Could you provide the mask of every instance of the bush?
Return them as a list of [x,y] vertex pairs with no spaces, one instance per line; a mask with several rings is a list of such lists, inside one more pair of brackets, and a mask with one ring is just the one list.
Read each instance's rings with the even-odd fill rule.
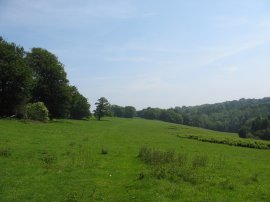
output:
[[25,118],[28,119],[42,121],[44,122],[49,120],[48,114],[49,114],[48,110],[44,104],[43,102],[38,102],[34,103],[30,103],[26,105],[25,110]]
[[229,137],[220,137],[216,136],[210,137],[212,136],[194,135],[177,135],[177,137],[184,138],[192,139],[200,141],[205,142],[220,144],[224,144],[234,146],[244,147],[260,149],[270,149],[270,145],[269,142],[261,140],[244,139],[240,138],[233,137],[227,136]]

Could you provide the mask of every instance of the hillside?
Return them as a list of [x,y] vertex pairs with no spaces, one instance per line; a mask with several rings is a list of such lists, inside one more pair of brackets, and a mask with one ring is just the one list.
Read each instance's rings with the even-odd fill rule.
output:
[[[106,118],[102,121],[91,120],[87,121],[59,120],[45,124],[37,122],[26,122],[2,119],[0,125],[0,201],[141,201],[267,201],[270,197],[270,167],[269,160],[270,150],[249,148],[204,142],[186,138],[179,138],[179,136],[190,135],[199,135],[205,137],[226,138],[238,138],[236,134],[219,132],[162,122],[139,119]],[[164,156],[176,157],[164,163],[160,158]],[[149,151],[152,156],[145,155],[144,151]],[[152,159],[158,155],[160,159]]]
[[149,119],[156,119],[176,123],[181,123],[187,125],[205,128],[214,130],[221,131],[233,132],[238,133],[239,129],[253,120],[258,117],[265,117],[270,116],[270,97],[266,97],[261,99],[243,99],[212,104],[207,104],[195,106],[184,107],[177,107],[164,110],[156,108],[150,108],[144,109],[138,112],[139,117]]

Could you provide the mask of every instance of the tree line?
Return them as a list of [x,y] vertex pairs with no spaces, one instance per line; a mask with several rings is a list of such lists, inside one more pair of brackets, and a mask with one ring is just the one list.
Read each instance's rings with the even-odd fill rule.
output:
[[[215,104],[209,104],[197,106],[189,107],[184,106],[182,107],[176,107],[168,109],[151,108],[151,107],[138,111],[137,110],[137,115],[142,118],[149,119],[153,119],[165,121],[174,123],[178,123],[191,126],[199,127],[214,130],[226,132],[234,132],[238,133],[242,127],[246,127],[246,125],[250,125],[253,121],[260,117],[266,117],[270,116],[270,98],[268,97],[261,99],[242,99],[233,101],[229,101]],[[261,139],[265,139],[264,135],[256,135]],[[256,134],[253,130],[249,134]]]
[[[63,65],[55,55],[44,49],[40,48],[32,48],[30,52],[26,52],[23,47],[19,46],[14,43],[9,43],[0,36],[0,113],[0,117],[17,116],[23,116],[26,104],[29,103],[43,102],[48,110],[50,118],[66,118],[81,119],[90,115],[90,105],[87,100],[78,90],[75,86],[70,85]],[[36,107],[41,105],[35,105]]]
[[244,126],[243,125],[239,131],[239,136],[243,138],[252,138],[257,139],[270,140],[270,116],[266,117],[258,117],[255,119],[249,122],[247,122]]

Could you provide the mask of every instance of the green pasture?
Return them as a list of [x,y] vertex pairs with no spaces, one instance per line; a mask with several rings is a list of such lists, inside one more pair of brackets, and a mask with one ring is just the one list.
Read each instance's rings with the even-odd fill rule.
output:
[[[31,122],[24,122],[17,120],[0,119],[0,201],[22,202],[27,201],[153,201],[231,201],[270,201],[270,150],[233,146],[200,141],[188,138],[179,138],[179,136],[196,135],[203,137],[219,138],[230,137],[237,139],[237,134],[219,132],[156,121],[137,119],[106,118],[101,121],[92,120],[86,121],[58,120],[47,123]],[[141,147],[145,147],[161,151],[173,151],[176,155],[184,153],[187,157],[186,170],[192,178],[192,181],[181,174],[182,170],[174,167],[176,173],[170,174],[168,169],[165,177],[157,177],[154,171],[164,165],[150,165],[138,157]],[[192,168],[195,159],[203,155],[207,159],[202,167]],[[170,161],[164,167],[170,167]]]

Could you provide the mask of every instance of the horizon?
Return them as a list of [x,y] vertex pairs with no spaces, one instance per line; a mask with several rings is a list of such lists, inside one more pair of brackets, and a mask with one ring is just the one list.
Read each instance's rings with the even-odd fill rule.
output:
[[137,110],[149,107],[168,108],[178,106],[195,106],[244,99],[261,99],[269,96],[270,76],[270,63],[268,54],[270,50],[270,2],[266,0],[252,1],[227,1],[217,2],[210,0],[202,2],[193,0],[188,2],[173,0],[169,2],[153,1],[117,0],[113,2],[106,0],[101,2],[80,0],[75,2],[59,0],[52,2],[37,2],[33,0],[12,0],[5,2],[0,2],[0,24],[1,36],[6,40],[22,46],[27,51],[34,47],[41,47],[55,54],[64,65],[71,85],[75,85],[84,96],[88,98],[92,108],[99,97],[106,97],[110,103],[122,106],[134,106]]
[[[162,109],[168,109],[178,107],[182,108],[183,107],[195,107],[199,106],[210,105],[219,104],[227,102],[239,101],[243,99],[246,100],[258,100],[270,98],[270,97],[264,97],[260,98],[243,98],[231,100],[225,100],[220,102],[210,103],[204,103],[196,105],[191,105],[173,106],[166,108],[159,108]],[[158,108],[160,107],[155,107],[149,106],[138,110],[136,107],[136,109],[137,111],[151,107],[149,108]]]

